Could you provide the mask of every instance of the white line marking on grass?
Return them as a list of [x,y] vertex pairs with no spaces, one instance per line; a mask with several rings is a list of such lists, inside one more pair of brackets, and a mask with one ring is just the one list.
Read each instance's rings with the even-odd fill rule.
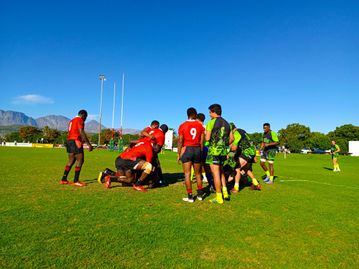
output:
[[338,187],[342,187],[351,189],[355,189],[358,190],[359,188],[359,187],[350,186],[344,185],[340,185],[323,182],[319,182],[310,180],[299,180],[293,179],[295,180],[279,180],[279,182],[307,182],[319,184],[331,186]]

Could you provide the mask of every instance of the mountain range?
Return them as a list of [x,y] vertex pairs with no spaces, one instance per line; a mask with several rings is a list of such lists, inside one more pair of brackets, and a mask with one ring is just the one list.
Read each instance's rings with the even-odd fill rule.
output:
[[[47,126],[52,129],[56,129],[62,131],[67,131],[68,122],[72,120],[64,116],[58,115],[50,115],[42,117],[36,119],[32,118],[21,112],[0,110],[0,128],[3,126],[31,126],[35,127],[40,128]],[[85,123],[85,131],[89,133],[97,133],[99,129],[99,123],[94,120]],[[134,129],[124,129],[123,132],[125,134],[137,134],[141,131]],[[108,128],[103,125],[102,124],[102,129]]]

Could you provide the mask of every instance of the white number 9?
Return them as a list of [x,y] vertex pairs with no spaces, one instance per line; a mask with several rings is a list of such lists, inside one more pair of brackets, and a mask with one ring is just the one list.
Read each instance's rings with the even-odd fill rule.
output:
[[195,139],[197,132],[198,131],[194,128],[191,128],[190,130],[190,134],[191,134],[193,141]]

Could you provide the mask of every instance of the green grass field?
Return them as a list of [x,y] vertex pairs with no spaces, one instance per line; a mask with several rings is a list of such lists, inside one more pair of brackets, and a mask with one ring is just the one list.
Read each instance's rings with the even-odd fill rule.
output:
[[[106,167],[114,168],[115,152],[102,151],[86,152],[86,159],[81,175],[81,180],[90,184],[83,188],[58,184],[67,160],[65,149],[0,148],[0,211],[1,217],[0,268],[219,268],[359,268],[359,194],[359,157],[340,157],[341,173],[333,173],[330,156],[291,154],[285,159],[278,154],[275,166],[277,178],[274,185],[264,185],[261,191],[251,191],[247,188],[231,196],[231,201],[221,205],[210,204],[208,199],[191,204],[181,201],[185,194],[183,183],[179,182],[164,188],[153,189],[146,193],[136,192],[130,188],[116,187],[108,190],[96,180],[99,171]],[[170,151],[160,156],[165,176],[174,181],[182,179],[181,168],[176,162],[176,155]],[[253,168],[258,179],[263,174],[257,163]],[[73,170],[69,178],[73,178]]]

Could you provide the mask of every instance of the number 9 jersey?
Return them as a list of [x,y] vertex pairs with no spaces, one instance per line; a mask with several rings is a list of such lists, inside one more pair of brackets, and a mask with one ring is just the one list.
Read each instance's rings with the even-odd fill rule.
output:
[[178,134],[179,136],[183,136],[183,145],[184,147],[188,146],[197,147],[201,146],[201,137],[205,130],[201,123],[200,123],[196,120],[188,119],[190,120],[188,120],[181,124],[178,130]]

